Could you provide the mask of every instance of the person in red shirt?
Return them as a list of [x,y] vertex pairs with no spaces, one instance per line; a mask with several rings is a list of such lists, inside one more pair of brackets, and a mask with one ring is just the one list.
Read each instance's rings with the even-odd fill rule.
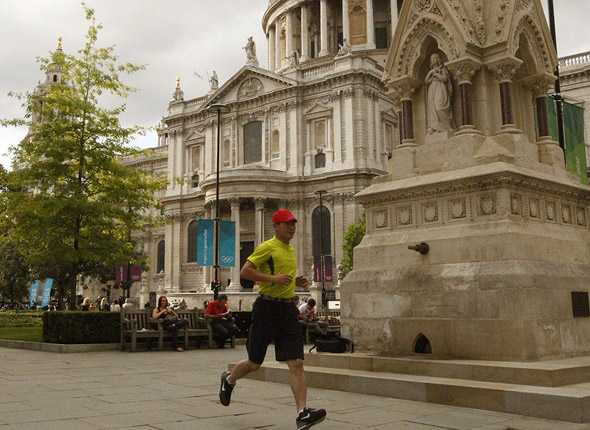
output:
[[205,318],[211,321],[212,327],[214,332],[214,336],[219,348],[224,348],[225,342],[228,339],[238,332],[238,328],[233,323],[230,312],[228,311],[227,304],[228,298],[226,294],[220,294],[217,300],[211,301],[208,305],[205,312]]

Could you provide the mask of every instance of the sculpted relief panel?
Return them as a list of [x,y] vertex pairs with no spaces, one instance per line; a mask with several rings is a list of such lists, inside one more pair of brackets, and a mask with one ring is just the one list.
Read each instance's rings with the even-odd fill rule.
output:
[[263,92],[264,88],[263,83],[258,79],[253,77],[244,81],[241,85],[238,91],[238,100],[243,100],[249,98],[255,97]]

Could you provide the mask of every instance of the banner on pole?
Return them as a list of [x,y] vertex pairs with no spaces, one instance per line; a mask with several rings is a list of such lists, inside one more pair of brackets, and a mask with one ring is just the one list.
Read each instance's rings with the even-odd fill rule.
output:
[[[563,105],[564,127],[566,169],[575,174],[579,177],[581,183],[587,185],[588,183],[587,175],[586,152],[584,134],[584,109],[570,103],[564,102]],[[552,138],[558,142],[558,133],[555,103],[553,99],[549,97],[547,100],[548,106],[549,126]]]
[[39,282],[39,280],[35,280],[31,285],[30,292],[30,302],[29,306],[31,307],[36,304],[38,292]]
[[53,283],[53,279],[50,278],[45,281],[43,289],[41,307],[44,308],[44,307],[49,305],[51,296],[51,292]]
[[220,267],[234,267],[236,263],[235,252],[235,221],[221,221],[220,238]]
[[199,219],[197,226],[197,262],[199,266],[214,266],[214,221],[209,219]]
[[[315,255],[314,258],[314,282],[327,282],[329,283],[333,282],[333,261],[331,255],[320,256],[322,255]],[[322,256],[323,258],[323,267],[322,264]]]
[[[121,265],[116,267],[116,282],[128,282],[128,265]],[[130,265],[130,280],[132,283],[141,282],[141,267],[133,265]]]

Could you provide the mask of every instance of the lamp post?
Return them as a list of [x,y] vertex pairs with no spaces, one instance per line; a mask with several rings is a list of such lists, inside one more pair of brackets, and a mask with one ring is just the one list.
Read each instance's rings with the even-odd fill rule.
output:
[[208,110],[212,112],[217,112],[217,132],[216,155],[216,192],[215,207],[214,230],[215,235],[214,246],[214,279],[211,283],[211,287],[214,293],[214,300],[218,299],[219,291],[221,287],[219,279],[220,261],[220,221],[219,198],[220,154],[220,127],[221,113],[228,113],[232,110],[227,105],[221,104],[214,104],[209,106]]
[[325,279],[325,266],[323,236],[323,195],[327,193],[324,189],[315,191],[315,194],[319,195],[320,206],[320,220],[319,224],[320,248],[320,262],[321,266],[320,268],[322,288],[321,295],[322,303],[320,304],[324,307],[326,302]]
[[[567,163],[565,151],[565,144],[563,112],[563,97],[561,94],[560,85],[559,62],[554,73],[557,79],[555,81],[553,98],[556,104],[555,108],[556,112],[559,145],[564,153],[564,161]],[[557,52],[557,44],[555,24],[554,5],[552,0],[548,0],[549,22],[551,35],[556,52]]]

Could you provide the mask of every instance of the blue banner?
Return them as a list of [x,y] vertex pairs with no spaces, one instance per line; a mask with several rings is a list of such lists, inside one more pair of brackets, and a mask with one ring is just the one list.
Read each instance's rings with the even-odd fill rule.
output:
[[234,267],[236,262],[235,253],[235,221],[221,221],[220,240],[220,267]]
[[32,283],[30,291],[30,307],[31,307],[35,304],[36,306],[37,294],[38,294],[39,280],[37,280]]
[[46,281],[43,288],[42,301],[41,306],[42,308],[49,305],[51,296],[51,292],[53,283],[53,279],[50,278],[46,280]]
[[214,221],[207,219],[199,219],[197,226],[197,262],[199,266],[214,266]]

